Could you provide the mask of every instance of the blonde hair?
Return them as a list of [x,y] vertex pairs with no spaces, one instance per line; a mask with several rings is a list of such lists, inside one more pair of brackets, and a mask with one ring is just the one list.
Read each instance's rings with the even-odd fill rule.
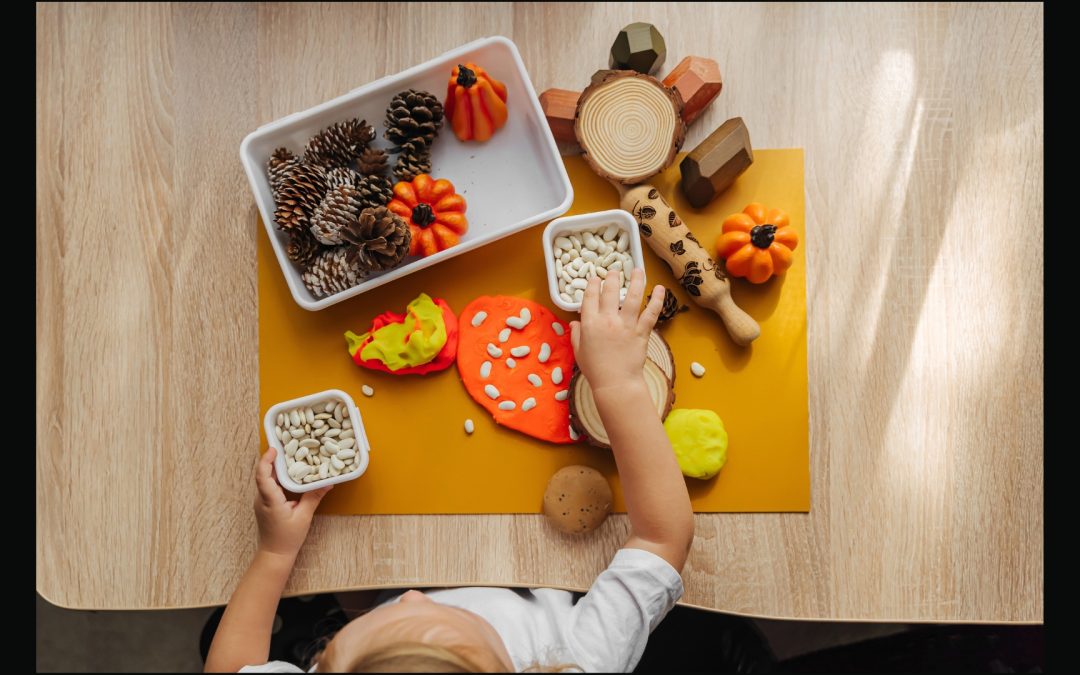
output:
[[414,642],[401,642],[393,643],[359,655],[351,661],[339,661],[332,641],[318,658],[318,671],[324,672],[491,672],[473,660],[448,648],[436,645]]

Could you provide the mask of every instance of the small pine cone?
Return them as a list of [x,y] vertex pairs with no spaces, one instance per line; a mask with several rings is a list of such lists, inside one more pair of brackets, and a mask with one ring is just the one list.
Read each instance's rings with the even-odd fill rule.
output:
[[301,162],[282,178],[280,186],[275,195],[276,208],[275,221],[280,229],[287,231],[306,226],[312,214],[321,202],[327,191],[326,174],[322,167]]
[[287,257],[294,262],[303,270],[307,270],[316,257],[322,252],[323,248],[310,231],[304,228],[298,228],[289,232],[289,242],[286,248]]
[[357,172],[350,168],[346,167],[337,167],[329,170],[326,174],[328,187],[331,190],[337,187],[344,185],[352,187],[356,186],[361,177]]
[[441,126],[443,118],[443,106],[437,97],[429,92],[410,89],[395,95],[388,108],[384,124],[387,128],[385,135],[395,146],[401,146],[404,142],[414,138],[424,138],[428,146],[433,142]]
[[392,183],[388,179],[382,176],[365,176],[360,178],[356,186],[359,196],[363,208],[385,206],[393,197]]
[[287,174],[300,164],[301,160],[295,156],[292,152],[285,148],[281,147],[274,150],[268,162],[268,176],[272,191],[276,194],[280,188],[284,178]]
[[414,139],[403,144],[400,154],[397,155],[393,172],[396,181],[412,181],[418,174],[431,174],[431,157],[426,143],[421,139]]
[[386,151],[369,147],[362,152],[358,160],[359,173],[366,176],[375,175],[381,176],[385,174],[387,168],[388,158]]
[[362,267],[374,271],[386,270],[397,266],[408,253],[411,237],[411,231],[408,225],[401,217],[382,206],[374,208],[365,208],[355,222],[343,228],[340,233],[342,240],[356,247],[356,253]]
[[362,152],[375,137],[375,129],[363,120],[356,118],[331,125],[310,139],[305,149],[304,160],[309,163],[320,165],[327,169],[347,165],[359,156]]
[[[689,306],[683,305],[680,307],[677,298],[670,289],[665,288],[665,294],[662,309],[656,322],[656,326],[662,326],[672,319],[678,313],[684,312],[689,310]],[[651,298],[651,294],[647,297],[646,302]]]
[[354,187],[347,185],[342,185],[330,190],[310,218],[310,231],[320,243],[328,245],[341,245],[340,229],[356,221],[362,207],[358,191]]
[[324,249],[302,275],[302,279],[310,291],[319,299],[338,293],[358,284],[366,274],[357,257],[346,245],[328,249]]

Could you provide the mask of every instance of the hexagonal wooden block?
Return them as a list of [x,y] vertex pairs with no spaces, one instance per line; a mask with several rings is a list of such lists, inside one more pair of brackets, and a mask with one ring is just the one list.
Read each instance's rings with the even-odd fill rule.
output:
[[680,164],[681,177],[680,186],[689,203],[696,208],[702,208],[732,184],[754,161],[748,131],[742,119],[737,117],[726,121],[688,154]]
[[634,70],[643,74],[654,74],[661,66],[666,56],[666,45],[663,37],[651,23],[638,22],[627,25],[619,32],[610,50],[609,69]]
[[715,60],[702,57],[690,56],[683,59],[663,80],[663,84],[678,91],[684,102],[682,117],[684,122],[689,125],[702,113],[721,91],[722,81],[719,66]]
[[553,88],[546,90],[540,94],[539,99],[546,118],[555,139],[560,142],[576,144],[577,140],[574,131],[575,112],[580,92]]

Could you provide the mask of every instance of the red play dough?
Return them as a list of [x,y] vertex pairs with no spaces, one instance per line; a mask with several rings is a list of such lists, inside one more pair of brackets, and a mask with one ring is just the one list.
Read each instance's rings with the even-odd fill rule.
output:
[[[352,356],[354,362],[359,366],[388,373],[392,375],[423,375],[448,368],[455,360],[458,342],[458,326],[456,317],[446,301],[440,298],[434,298],[433,302],[442,309],[444,323],[446,328],[447,340],[443,347],[433,360],[417,366],[406,367],[395,371],[390,370],[383,361],[376,359],[361,359],[362,350],[373,338],[369,336],[360,346]],[[368,332],[372,333],[386,325],[393,323],[403,323],[406,319],[406,315],[387,311],[375,318]]]
[[[482,296],[469,303],[459,314],[459,340],[457,362],[460,376],[470,396],[490,413],[497,423],[539,439],[555,443],[573,443],[569,433],[569,400],[557,401],[555,395],[558,391],[568,389],[574,365],[569,325],[561,321],[547,308],[533,301],[510,296]],[[531,313],[531,321],[521,330],[507,326],[506,319],[519,315],[526,306]],[[542,365],[537,358],[543,341],[551,347],[551,357]],[[510,349],[519,346],[528,346],[531,352],[525,357],[512,357]],[[486,384],[493,384],[500,392],[499,400],[493,400],[485,392]],[[551,374],[555,367],[561,367],[563,378],[560,385],[553,384]],[[500,358],[493,358],[486,349],[490,342],[504,352]],[[472,326],[472,320],[480,310],[487,312],[487,318],[478,326]],[[481,378],[480,369],[485,360],[492,364],[489,378]],[[524,412],[521,404],[529,397],[535,398],[537,406]],[[510,339],[504,344],[497,339],[501,330],[510,327]],[[501,410],[498,403],[511,399],[516,405],[513,410]],[[527,378],[534,373],[542,379],[541,386],[535,387]],[[556,322],[562,326],[564,335],[558,336],[551,326]],[[509,368],[506,364],[506,357],[514,358],[517,367]]]

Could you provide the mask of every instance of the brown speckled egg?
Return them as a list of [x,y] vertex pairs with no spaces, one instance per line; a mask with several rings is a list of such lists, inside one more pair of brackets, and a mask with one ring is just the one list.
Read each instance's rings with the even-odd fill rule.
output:
[[584,534],[597,528],[610,513],[613,501],[611,488],[604,476],[599,471],[586,466],[572,465],[563,468],[556,472],[549,481],[544,496],[544,512],[553,526],[563,532],[571,534]]

